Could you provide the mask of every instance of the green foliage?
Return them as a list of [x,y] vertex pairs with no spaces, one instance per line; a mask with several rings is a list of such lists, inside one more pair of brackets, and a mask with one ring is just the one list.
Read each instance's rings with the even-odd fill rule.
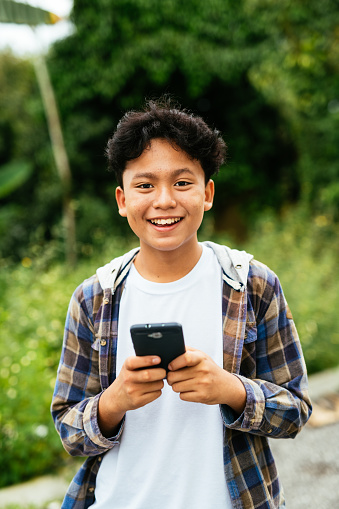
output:
[[[301,0],[274,2],[270,0],[242,0],[236,3],[226,0],[180,2],[176,0],[81,0],[75,0],[72,16],[76,29],[71,36],[55,44],[48,57],[53,83],[57,94],[74,181],[73,189],[74,205],[77,209],[80,253],[89,252],[88,237],[85,203],[91,204],[91,232],[106,229],[102,220],[111,217],[113,176],[105,171],[104,146],[126,108],[140,108],[145,98],[170,93],[186,107],[200,114],[223,133],[229,147],[228,164],[217,178],[218,191],[213,212],[217,230],[232,232],[240,239],[245,238],[254,220],[269,206],[278,212],[284,205],[301,201],[308,206],[310,215],[328,214],[335,220],[339,220],[338,161],[339,144],[338,11],[336,1]],[[0,200],[6,212],[0,211],[0,227],[4,233],[1,239],[0,254],[18,260],[37,244],[42,247],[50,240],[61,245],[61,190],[55,174],[43,112],[30,64],[4,54],[0,59],[0,165],[15,159],[30,161],[33,166],[32,176],[7,199]],[[121,224],[115,213],[109,227],[120,234]],[[93,213],[95,201],[99,213]]]
[[19,259],[25,256],[28,245],[45,242],[47,238],[51,237],[50,226],[58,222],[60,215],[59,183],[53,170],[51,149],[41,102],[32,66],[30,62],[16,57],[8,52],[0,53],[0,165],[5,166],[17,161],[22,161],[31,166],[31,172],[27,179],[9,195],[0,197],[0,257],[11,257]]
[[[20,265],[10,268],[3,264],[0,273],[0,454],[2,460],[0,466],[0,487],[20,482],[33,476],[49,473],[63,465],[67,456],[56,433],[49,411],[61,349],[64,323],[70,296],[81,281],[95,272],[97,266],[109,260],[102,255],[82,265],[75,271],[69,274],[61,264],[43,272],[44,262],[40,257],[33,261],[25,256]],[[130,247],[121,238],[105,246],[112,257],[119,255]]]
[[27,24],[33,26],[41,24],[55,24],[59,19],[56,15],[37,7],[34,7],[25,3],[19,2],[12,0],[0,0],[0,22],[20,24]]
[[[20,504],[9,504],[5,506],[4,505],[4,509],[23,509],[23,506]],[[28,504],[30,505],[25,504],[24,507],[24,509],[45,509],[37,506],[33,504]]]
[[235,245],[231,238],[208,232],[207,237],[250,252],[258,260],[268,265],[278,275],[298,329],[309,373],[313,373],[339,365],[339,317],[337,311],[339,304],[338,283],[339,271],[339,229],[337,224],[332,221],[330,215],[319,215],[310,220],[307,210],[297,207],[285,210],[280,220],[273,211],[264,214],[252,230],[249,239],[241,245]]
[[[67,459],[51,420],[49,410],[61,349],[64,322],[71,294],[81,281],[95,272],[96,268],[131,248],[131,241],[125,237],[105,237],[99,252],[93,251],[88,261],[82,261],[76,271],[69,274],[61,264],[47,268],[42,253],[34,259],[25,257],[18,266],[2,266],[0,273],[0,398],[0,453],[2,460],[0,467],[1,487],[58,469]],[[275,271],[279,277],[296,322],[303,348],[309,373],[339,365],[339,319],[338,315],[339,297],[337,289],[338,271],[339,235],[338,228],[325,216],[318,216],[311,222],[301,209],[290,209],[281,221],[277,221],[274,215],[266,214],[253,231],[249,241],[241,246]],[[232,245],[229,238],[211,235],[211,217],[207,217],[201,232],[200,239],[207,238]]]
[[339,17],[338,2],[330,0],[319,2],[313,0],[306,2],[302,0],[275,2],[268,0],[251,0],[246,3],[252,15],[257,17],[268,26],[270,44],[258,65],[252,66],[248,73],[252,84],[262,92],[270,104],[274,104],[288,121],[295,140],[298,152],[298,176],[302,186],[302,198],[317,214],[330,212],[338,220],[339,201],[337,192],[332,188],[333,181],[338,180],[339,120],[339,74],[338,29]]
[[[105,171],[104,146],[125,109],[140,107],[146,98],[170,92],[186,107],[200,114],[224,133],[229,149],[228,164],[216,179],[217,193],[214,211],[205,220],[200,236],[232,244],[234,237],[242,240],[241,246],[270,267],[278,274],[298,328],[309,372],[313,373],[339,364],[339,294],[337,290],[339,241],[339,166],[339,52],[338,37],[339,15],[336,1],[221,0],[180,2],[176,0],[75,0],[73,14],[76,30],[73,35],[55,45],[49,56],[53,82],[56,87],[75,182],[73,204],[78,222],[78,246],[84,258],[73,273],[67,273],[59,261],[62,256],[61,188],[54,169],[44,115],[31,64],[8,53],[0,54],[0,163],[11,174],[0,173],[0,288],[0,484],[4,486],[50,471],[60,466],[66,458],[50,417],[49,409],[60,353],[64,321],[70,296],[77,285],[100,265],[129,248],[125,222],[118,216],[114,199],[114,178]],[[28,161],[32,170],[13,170],[12,161]],[[215,234],[226,229],[229,234]]]
[[236,237],[243,247],[278,273],[298,327],[309,372],[313,373],[339,364],[339,295],[337,290],[339,241],[339,87],[338,2],[310,0],[241,0],[181,1],[173,0],[75,0],[72,16],[76,29],[73,35],[55,44],[49,56],[53,84],[56,88],[74,180],[73,203],[78,223],[78,246],[83,258],[77,270],[69,275],[59,262],[63,255],[63,225],[61,219],[61,189],[54,167],[44,114],[31,63],[6,52],[0,55],[0,165],[8,169],[14,161],[25,161],[31,169],[11,171],[7,178],[22,178],[21,184],[6,184],[9,195],[1,194],[6,175],[0,172],[0,288],[0,479],[3,486],[58,468],[66,458],[48,413],[60,353],[64,320],[69,299],[75,287],[100,265],[129,248],[126,222],[117,215],[112,174],[105,172],[104,146],[125,109],[141,107],[145,98],[170,93],[186,107],[201,115],[223,133],[229,147],[228,163],[216,179],[217,189],[215,207],[204,223],[200,236],[231,244]]
[[[48,411],[52,390],[52,384],[57,364],[56,356],[62,331],[62,322],[60,318],[64,311],[61,300],[55,297],[48,286],[56,275],[50,274],[35,284],[29,268],[29,259],[23,259],[23,266],[14,271],[3,273],[1,287],[5,290],[1,297],[1,369],[0,373],[1,393],[1,409],[0,426],[1,456],[4,460],[1,469],[1,485],[4,486],[30,478],[32,471],[37,475],[45,473],[58,466],[61,458],[58,441],[54,434]],[[40,307],[44,299],[51,299],[49,309]]]
[[[0,53],[0,109],[1,113],[0,124],[0,164],[3,164],[13,159],[35,160],[33,156],[39,146],[36,139],[40,137],[41,133],[39,127],[37,127],[39,115],[39,106],[41,111],[43,110],[38,101],[39,96],[35,80],[33,68],[29,61],[17,58],[11,52]],[[46,138],[42,137],[39,142],[43,142]]]
[[[104,189],[113,178],[104,172],[105,161],[102,155],[105,143],[125,109],[141,107],[145,97],[158,96],[165,92],[171,93],[186,107],[202,115],[225,134],[229,147],[229,170],[222,174],[218,182],[220,192],[216,199],[215,210],[219,217],[229,207],[239,203],[239,197],[243,198],[242,208],[257,213],[263,205],[276,206],[295,197],[299,188],[295,172],[296,150],[288,127],[275,107],[268,105],[262,94],[255,89],[248,79],[248,70],[259,62],[263,54],[263,45],[269,34],[260,19],[254,24],[250,18],[244,1],[236,3],[224,0],[180,2],[176,0],[160,2],[140,0],[96,0],[75,2],[72,17],[77,29],[72,36],[56,44],[50,55],[49,62],[64,121],[67,143],[78,192],[90,183],[94,195],[106,198]],[[267,194],[267,184],[272,192]]]
[[320,215],[310,220],[307,213],[299,207],[287,210],[282,219],[277,221],[273,214],[266,214],[259,222],[250,240],[243,245],[244,249],[253,254],[255,258],[268,265],[278,275],[298,329],[309,373],[313,373],[339,365],[339,316],[337,311],[339,307],[338,281],[339,277],[339,226],[332,222],[330,216]]
[[24,183],[30,176],[32,172],[32,167],[30,163],[22,161],[14,161],[0,168],[0,198],[4,197],[10,194]]

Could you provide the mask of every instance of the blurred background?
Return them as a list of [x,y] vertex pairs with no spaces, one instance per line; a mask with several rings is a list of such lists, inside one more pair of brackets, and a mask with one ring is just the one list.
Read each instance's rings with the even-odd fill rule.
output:
[[65,316],[71,294],[81,281],[94,273],[96,268],[137,244],[125,221],[118,215],[114,197],[116,182],[106,168],[105,145],[126,109],[140,108],[146,99],[167,93],[221,131],[229,148],[227,163],[215,179],[217,192],[213,210],[206,215],[199,237],[247,250],[278,273],[298,329],[310,375],[339,365],[339,311],[338,272],[339,252],[339,2],[331,0],[238,0],[86,0],[22,3],[0,0],[0,449],[0,487],[12,485],[68,464],[49,414],[49,410],[61,348]]

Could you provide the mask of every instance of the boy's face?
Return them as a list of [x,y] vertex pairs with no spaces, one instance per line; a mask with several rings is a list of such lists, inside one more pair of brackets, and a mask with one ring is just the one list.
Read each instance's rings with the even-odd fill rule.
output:
[[211,179],[205,186],[205,174],[198,160],[192,160],[180,149],[176,150],[164,139],[153,139],[149,149],[145,149],[141,156],[127,163],[123,176],[123,188],[117,187],[116,196],[120,215],[126,217],[132,230],[139,237],[141,249],[152,250],[152,253],[178,250],[184,254],[197,247],[197,231],[203,219],[204,211],[211,209],[213,203],[214,185]]

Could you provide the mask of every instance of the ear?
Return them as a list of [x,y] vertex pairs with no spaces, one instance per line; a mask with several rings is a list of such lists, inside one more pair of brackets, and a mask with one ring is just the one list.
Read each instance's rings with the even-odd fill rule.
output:
[[204,211],[207,211],[211,209],[213,204],[214,194],[215,192],[214,181],[210,179],[207,183],[205,189],[205,196]]
[[117,186],[115,193],[116,201],[118,206],[119,214],[123,217],[127,217],[126,205],[126,201],[124,191],[120,186],[118,188]]

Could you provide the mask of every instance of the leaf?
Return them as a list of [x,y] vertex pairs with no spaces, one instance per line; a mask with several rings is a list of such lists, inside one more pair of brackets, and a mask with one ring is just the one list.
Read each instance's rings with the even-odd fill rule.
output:
[[41,24],[54,24],[62,19],[55,14],[37,7],[32,6],[24,3],[11,0],[0,0],[0,22],[6,23],[25,24],[33,26]]
[[14,191],[26,182],[31,175],[34,166],[30,163],[25,161],[15,161],[0,167],[0,199],[8,195]]

